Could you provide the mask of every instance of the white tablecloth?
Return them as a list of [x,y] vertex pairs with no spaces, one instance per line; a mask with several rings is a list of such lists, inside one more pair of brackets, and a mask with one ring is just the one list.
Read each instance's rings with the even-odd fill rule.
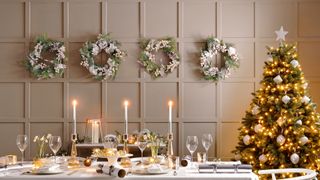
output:
[[[225,180],[258,180],[258,177],[253,173],[218,173],[214,174],[206,173],[199,173],[196,171],[190,171],[185,168],[180,168],[177,175],[175,176],[171,173],[163,175],[136,175],[130,174],[123,179],[132,180],[142,180],[140,179],[146,180],[150,179],[155,180],[172,180],[176,179],[195,180]],[[22,174],[27,170],[14,170],[11,172],[5,174],[2,172],[0,180],[20,180],[26,179],[49,180],[76,179],[87,180],[85,179],[92,180],[109,180],[120,179],[103,174],[97,174],[95,168],[81,168],[77,170],[69,170],[61,174],[53,175],[38,175]]]

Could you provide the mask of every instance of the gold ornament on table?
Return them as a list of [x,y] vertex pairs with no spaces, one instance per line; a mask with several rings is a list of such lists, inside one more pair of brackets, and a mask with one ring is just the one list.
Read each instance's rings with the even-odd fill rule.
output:
[[72,143],[71,152],[71,156],[68,161],[68,168],[72,169],[74,168],[78,168],[80,167],[80,163],[78,159],[77,158],[77,153],[76,144],[77,136],[76,134],[72,134],[72,138],[71,139]]
[[83,163],[85,165],[83,166],[90,167],[92,163],[92,162],[91,158],[86,158]]

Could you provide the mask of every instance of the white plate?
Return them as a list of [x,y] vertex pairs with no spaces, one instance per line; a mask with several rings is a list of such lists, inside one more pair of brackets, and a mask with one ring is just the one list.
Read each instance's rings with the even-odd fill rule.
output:
[[166,174],[170,172],[170,169],[166,168],[166,169],[161,170],[163,171],[155,172],[150,172],[146,169],[132,169],[132,173],[131,171],[132,174],[143,175],[155,175]]
[[61,170],[56,170],[54,171],[36,171],[32,172],[31,170],[30,174],[37,175],[51,175],[60,174],[64,172]]

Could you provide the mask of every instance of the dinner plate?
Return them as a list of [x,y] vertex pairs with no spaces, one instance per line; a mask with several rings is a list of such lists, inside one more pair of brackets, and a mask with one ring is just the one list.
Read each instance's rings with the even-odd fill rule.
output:
[[51,171],[31,171],[30,174],[35,175],[51,175],[60,174],[64,172],[60,169],[59,170]]
[[157,175],[166,174],[170,172],[170,169],[168,168],[164,169],[162,171],[156,172],[150,172],[146,169],[132,169],[131,172],[132,174],[141,175]]

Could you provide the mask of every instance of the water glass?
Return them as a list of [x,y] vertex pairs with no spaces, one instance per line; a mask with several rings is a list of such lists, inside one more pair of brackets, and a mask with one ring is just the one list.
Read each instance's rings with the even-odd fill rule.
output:
[[[206,154],[208,155],[208,151],[209,149],[212,144],[213,140],[213,138],[211,134],[203,134],[202,137],[202,144],[205,150],[206,150]],[[204,160],[207,161],[207,159]]]
[[191,161],[193,161],[193,154],[196,150],[198,146],[198,140],[197,136],[189,136],[187,137],[186,146],[189,151],[191,155]]

